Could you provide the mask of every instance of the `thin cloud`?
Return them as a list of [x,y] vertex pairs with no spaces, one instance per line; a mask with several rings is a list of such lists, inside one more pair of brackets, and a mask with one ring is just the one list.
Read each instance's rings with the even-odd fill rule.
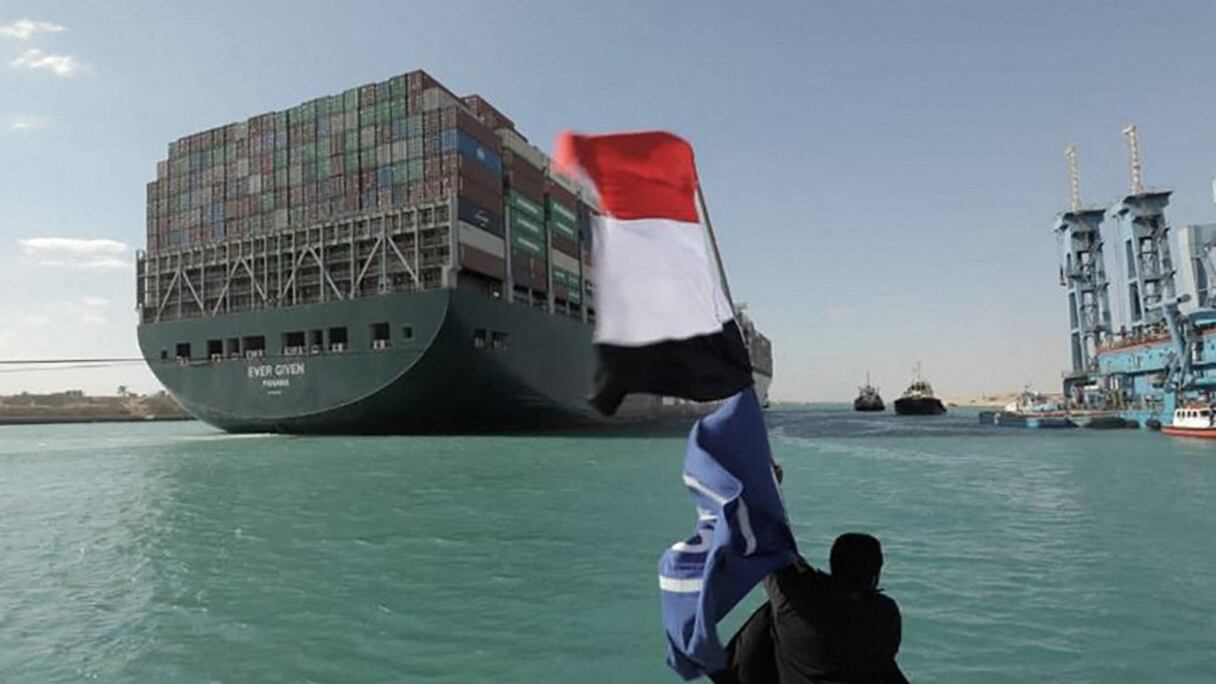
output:
[[83,255],[110,254],[123,254],[128,247],[125,243],[109,239],[91,239],[52,237],[38,237],[18,240],[27,254],[56,252]]
[[110,304],[110,300],[103,297],[85,297],[81,299],[81,304],[87,307],[99,308],[104,307],[108,307]]
[[6,117],[0,117],[0,129],[6,130],[11,132],[20,133],[32,132],[46,128],[49,124],[49,119],[43,117],[14,115]]
[[49,22],[26,19],[19,19],[8,24],[0,25],[0,35],[19,40],[27,40],[39,34],[65,32],[67,27]]
[[69,77],[76,73],[82,68],[82,64],[71,55],[61,55],[45,53],[41,50],[36,48],[32,48],[25,51],[10,63],[10,67],[37,71],[41,70],[48,71],[60,77]]
[[131,268],[132,264],[121,259],[110,257],[92,257],[90,258],[62,259],[46,259],[38,261],[39,265],[51,267],[57,267],[81,269],[126,269]]
[[38,259],[38,263],[43,266],[79,269],[127,269],[132,267],[131,263],[122,258],[128,249],[125,243],[108,239],[92,239],[49,237],[20,239],[18,243],[23,247],[24,253]]

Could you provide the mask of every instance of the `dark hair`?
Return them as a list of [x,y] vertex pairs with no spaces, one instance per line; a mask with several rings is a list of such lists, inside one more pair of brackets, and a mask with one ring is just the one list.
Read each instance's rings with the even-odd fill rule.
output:
[[875,537],[863,533],[851,532],[840,535],[834,542],[830,554],[831,574],[836,580],[855,590],[867,591],[874,589],[883,564],[883,557],[880,542]]

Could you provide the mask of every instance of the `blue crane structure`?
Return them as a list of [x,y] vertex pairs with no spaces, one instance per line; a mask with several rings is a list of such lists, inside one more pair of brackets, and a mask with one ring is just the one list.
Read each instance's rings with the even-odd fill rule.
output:
[[[1193,403],[1210,404],[1216,394],[1216,273],[1216,225],[1186,226],[1173,237],[1165,212],[1172,191],[1144,188],[1141,177],[1138,141],[1134,125],[1123,130],[1130,146],[1132,191],[1107,210],[1080,207],[1074,148],[1068,150],[1073,200],[1071,210],[1060,213],[1052,226],[1060,245],[1061,284],[1067,289],[1070,331],[1071,368],[1063,373],[1063,392],[1071,410],[1110,410],[1142,426],[1157,427],[1170,422],[1175,407]],[[1189,244],[1185,263],[1193,277],[1193,291],[1181,292],[1170,239]],[[1113,286],[1121,305],[1115,316],[1108,297]],[[1108,223],[1114,249],[1106,252],[1103,225]],[[1107,269],[1107,258],[1114,258],[1115,268]]]

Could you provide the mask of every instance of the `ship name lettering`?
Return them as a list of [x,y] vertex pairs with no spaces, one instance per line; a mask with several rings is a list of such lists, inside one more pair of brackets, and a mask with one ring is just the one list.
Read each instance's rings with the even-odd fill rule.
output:
[[305,365],[302,361],[289,363],[279,364],[274,366],[274,374],[279,377],[301,375],[305,374]]

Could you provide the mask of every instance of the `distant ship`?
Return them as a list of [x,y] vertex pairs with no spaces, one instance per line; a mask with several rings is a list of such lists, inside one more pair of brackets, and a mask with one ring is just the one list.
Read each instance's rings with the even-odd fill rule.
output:
[[859,396],[854,400],[853,405],[855,411],[868,412],[880,412],[885,410],[885,405],[879,393],[879,390],[871,384],[868,372],[865,385],[859,388]]
[[931,385],[921,377],[919,364],[918,363],[912,381],[901,397],[894,402],[895,412],[899,415],[938,415],[946,413],[946,408],[940,400],[935,397]]

